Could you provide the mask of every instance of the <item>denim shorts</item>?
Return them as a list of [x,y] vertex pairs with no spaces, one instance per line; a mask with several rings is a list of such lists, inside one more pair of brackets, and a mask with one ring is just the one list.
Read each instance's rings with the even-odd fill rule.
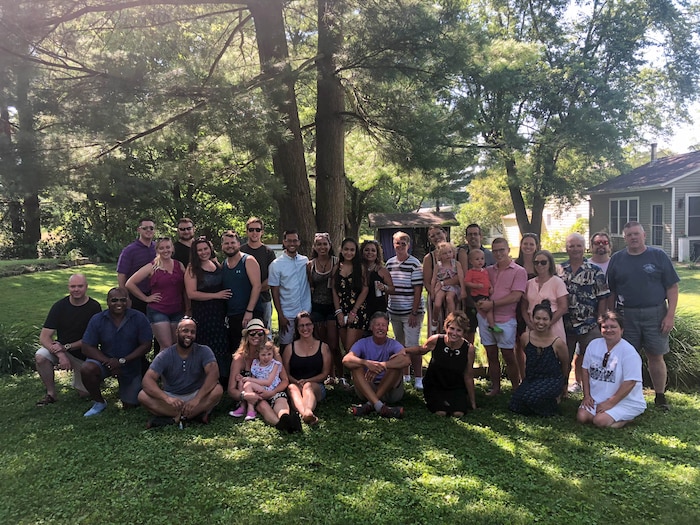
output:
[[147,318],[151,324],[160,323],[168,323],[175,324],[179,322],[182,318],[184,314],[182,312],[178,312],[173,314],[165,314],[155,310],[151,307],[147,305]]
[[336,320],[335,309],[333,304],[326,304],[312,303],[311,316],[312,322],[319,323]]

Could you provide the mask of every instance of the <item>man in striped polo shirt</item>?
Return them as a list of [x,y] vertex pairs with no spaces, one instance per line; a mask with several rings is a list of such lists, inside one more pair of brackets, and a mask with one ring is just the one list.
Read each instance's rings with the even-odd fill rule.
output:
[[[422,265],[418,259],[409,254],[411,239],[407,233],[399,231],[393,235],[393,243],[396,255],[387,261],[386,266],[391,275],[395,289],[394,293],[389,295],[388,308],[395,337],[404,347],[418,346],[424,313],[422,297],[423,279]],[[416,389],[422,390],[422,359],[420,355],[412,355],[411,359],[415,376],[415,385]],[[410,383],[410,369],[406,368],[403,380]]]

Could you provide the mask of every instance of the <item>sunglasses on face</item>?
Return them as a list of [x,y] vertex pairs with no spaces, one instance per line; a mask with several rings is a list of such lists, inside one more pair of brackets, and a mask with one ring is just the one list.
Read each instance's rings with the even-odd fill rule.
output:
[[594,243],[593,244],[597,246],[605,246],[609,245],[609,241],[605,240],[600,240],[598,241],[594,241]]
[[112,298],[108,301],[113,304],[120,303],[127,303],[127,298]]
[[250,227],[246,230],[249,232],[261,232],[262,230],[262,228],[258,227]]
[[534,263],[535,265],[539,265],[543,266],[547,265],[549,261],[545,260],[535,260]]
[[190,231],[194,228],[191,226],[187,227],[179,227],[178,230],[181,231]]
[[265,335],[265,332],[262,330],[255,330],[253,331],[249,331],[248,334],[249,336],[254,337],[261,337]]
[[139,228],[143,230],[147,230],[151,231],[155,230],[155,227],[153,226],[142,226]]

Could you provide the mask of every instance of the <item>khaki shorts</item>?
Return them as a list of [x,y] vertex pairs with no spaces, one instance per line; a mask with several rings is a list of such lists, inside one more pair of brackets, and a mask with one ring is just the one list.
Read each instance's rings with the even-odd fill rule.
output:
[[[82,381],[81,372],[82,367],[85,362],[71,354],[70,352],[66,352],[73,369],[73,379],[72,384],[73,388],[82,392],[87,393]],[[40,347],[34,356],[40,356],[51,362],[54,366],[58,365],[59,361],[58,357],[50,352],[49,350],[44,347]]]

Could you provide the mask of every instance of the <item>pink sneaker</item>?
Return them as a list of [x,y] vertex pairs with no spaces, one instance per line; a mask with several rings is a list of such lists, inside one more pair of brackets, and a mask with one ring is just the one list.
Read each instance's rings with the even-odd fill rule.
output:
[[228,415],[234,417],[240,417],[244,416],[246,412],[244,407],[243,406],[239,406],[236,410],[232,411],[229,412]]
[[256,419],[256,412],[254,411],[249,411],[245,417],[245,421],[251,421]]

